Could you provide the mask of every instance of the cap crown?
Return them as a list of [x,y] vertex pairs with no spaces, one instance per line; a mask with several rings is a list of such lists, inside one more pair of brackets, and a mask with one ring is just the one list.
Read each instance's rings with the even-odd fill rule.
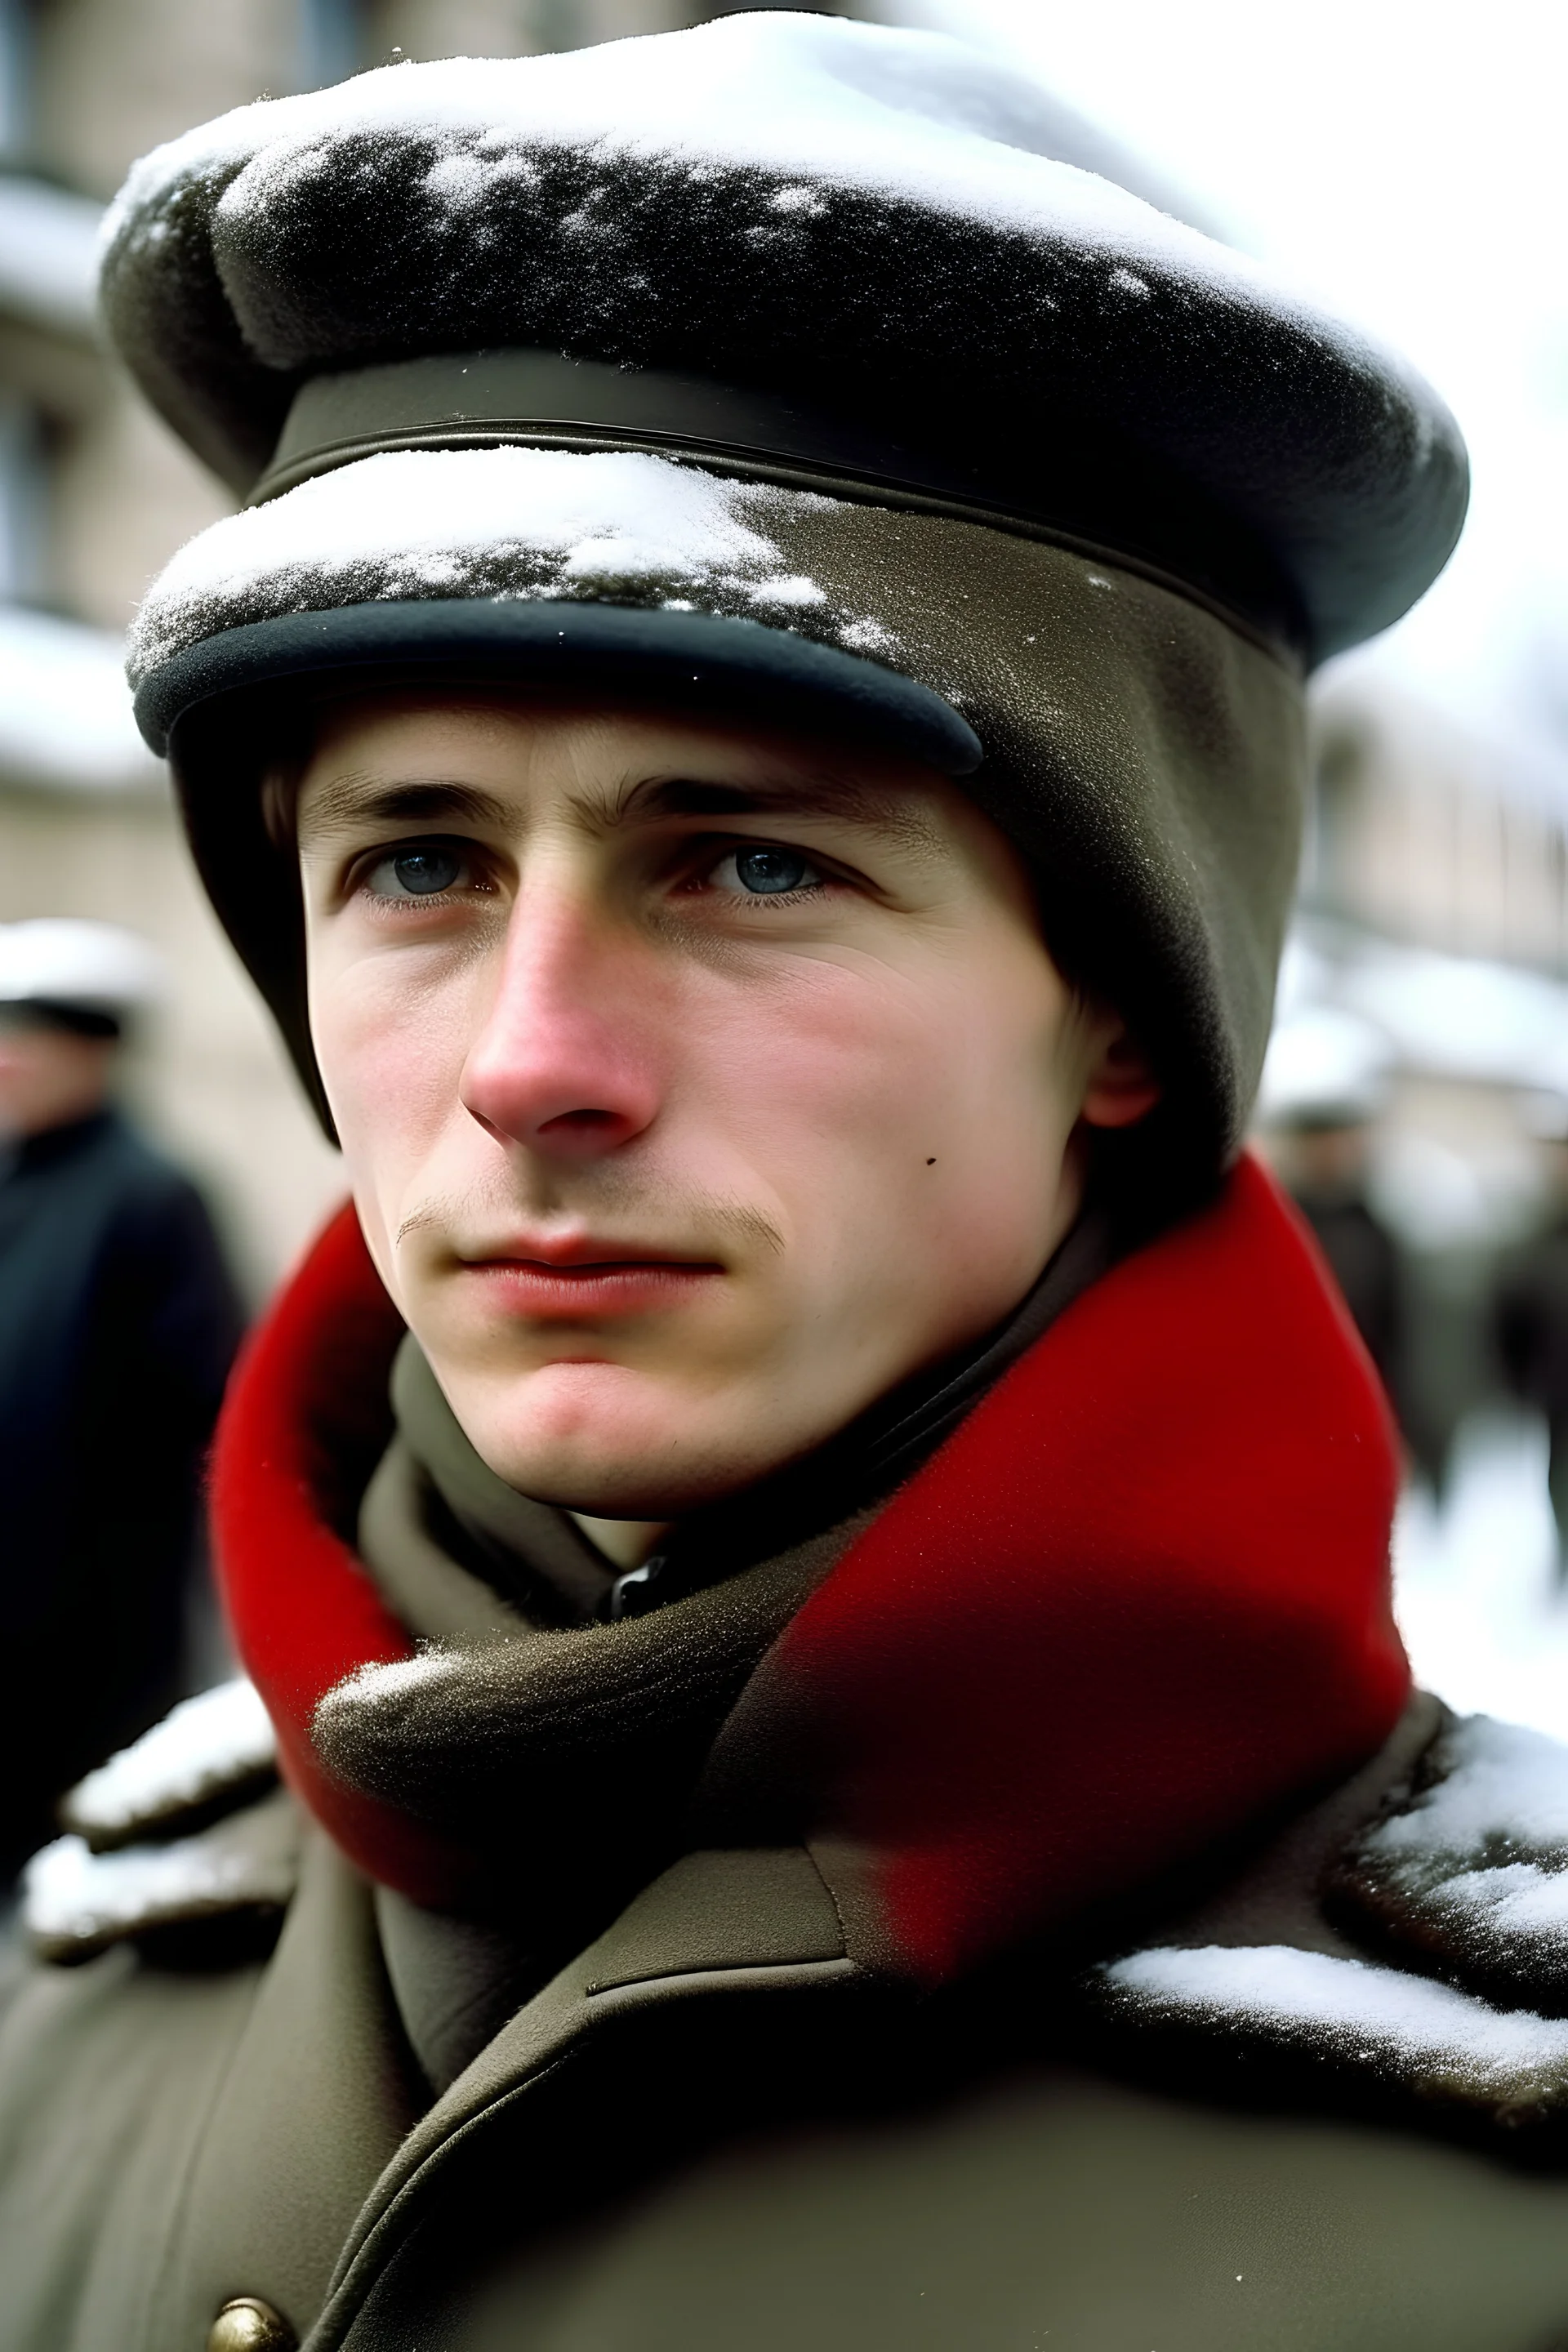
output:
[[1196,581],[1318,658],[1388,624],[1419,594],[1447,558],[1463,517],[1466,470],[1457,427],[1435,393],[1398,362],[1274,285],[1252,264],[1099,174],[1139,175],[1026,79],[942,37],[771,12],[559,56],[387,68],[326,92],[246,108],[154,152],[132,172],[110,227],[102,289],[110,331],[155,405],[218,472],[247,488],[267,464],[299,386],[317,376],[444,352],[514,347],[761,392],[889,451],[857,469],[1023,515]]

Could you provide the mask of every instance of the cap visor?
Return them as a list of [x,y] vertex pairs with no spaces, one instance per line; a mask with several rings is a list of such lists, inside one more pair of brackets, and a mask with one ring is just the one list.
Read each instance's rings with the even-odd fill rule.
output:
[[163,756],[177,722],[217,698],[277,683],[340,677],[404,681],[424,671],[516,687],[541,687],[620,702],[673,704],[699,712],[743,717],[750,725],[831,732],[907,757],[952,777],[971,775],[983,762],[983,746],[969,722],[936,691],[879,663],[749,619],[596,603],[470,598],[370,603],[298,614],[235,627],[188,647],[146,676],[135,697],[136,719],[150,747]]

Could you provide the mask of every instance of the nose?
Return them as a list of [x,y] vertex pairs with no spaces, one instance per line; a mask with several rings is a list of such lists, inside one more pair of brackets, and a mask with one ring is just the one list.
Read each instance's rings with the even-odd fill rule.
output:
[[645,1132],[658,1113],[661,1093],[650,1023],[658,991],[650,991],[647,954],[626,932],[588,908],[557,897],[523,894],[513,910],[494,1002],[464,1064],[459,1097],[470,1115],[499,1139],[565,1160],[602,1158]]

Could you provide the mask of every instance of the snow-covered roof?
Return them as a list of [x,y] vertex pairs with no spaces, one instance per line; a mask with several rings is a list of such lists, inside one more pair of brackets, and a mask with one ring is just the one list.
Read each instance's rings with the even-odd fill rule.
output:
[[1446,700],[1430,683],[1415,693],[1404,677],[1401,656],[1399,639],[1382,639],[1340,658],[1316,688],[1315,704],[1320,728],[1327,737],[1341,730],[1363,737],[1381,772],[1415,792],[1458,788],[1468,794],[1547,816],[1561,824],[1568,812],[1568,731],[1552,697],[1513,645],[1493,671],[1468,677],[1460,706]]
[[99,241],[104,207],[89,198],[18,175],[0,174],[0,313],[80,339],[90,338],[95,329]]
[[1271,1037],[1259,1090],[1258,1115],[1266,1122],[1339,1114],[1350,1121],[1373,1118],[1383,1104],[1392,1049],[1384,1034],[1353,1014],[1324,1007],[1316,1007],[1277,1024]]
[[74,621],[21,607],[0,606],[0,783],[85,793],[105,793],[160,788],[163,772],[136,730],[123,667],[124,646],[115,635]]

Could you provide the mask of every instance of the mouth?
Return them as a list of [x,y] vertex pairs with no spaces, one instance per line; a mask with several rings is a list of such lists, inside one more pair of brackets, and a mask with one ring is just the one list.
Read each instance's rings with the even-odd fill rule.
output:
[[554,1322],[578,1322],[626,1317],[686,1304],[706,1284],[724,1275],[726,1268],[717,1260],[685,1256],[635,1244],[616,1244],[588,1236],[507,1245],[458,1255],[461,1273],[482,1283],[494,1306],[529,1319]]

